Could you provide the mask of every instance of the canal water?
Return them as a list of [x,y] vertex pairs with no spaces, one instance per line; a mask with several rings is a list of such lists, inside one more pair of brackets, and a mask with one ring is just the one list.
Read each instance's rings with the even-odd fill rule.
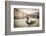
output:
[[29,25],[26,23],[27,19],[25,18],[21,19],[15,19],[14,22],[14,27],[38,27],[39,25],[39,19],[35,18],[29,18],[29,21],[35,21],[35,23],[34,23],[30,25]]

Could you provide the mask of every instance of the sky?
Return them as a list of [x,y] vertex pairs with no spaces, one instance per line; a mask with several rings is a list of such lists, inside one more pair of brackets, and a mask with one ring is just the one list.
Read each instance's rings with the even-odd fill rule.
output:
[[35,13],[39,11],[38,9],[33,9],[29,8],[31,9],[27,8],[20,8],[17,10],[24,12],[22,13],[30,14]]

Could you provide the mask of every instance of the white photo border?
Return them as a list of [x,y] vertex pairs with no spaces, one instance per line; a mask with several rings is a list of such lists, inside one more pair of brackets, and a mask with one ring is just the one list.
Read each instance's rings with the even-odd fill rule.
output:
[[[42,6],[29,6],[17,5],[11,5],[11,32],[18,31],[30,31],[28,30],[32,31],[37,30],[42,30]],[[18,28],[14,28],[14,8],[32,8],[36,9],[34,8],[39,9],[39,15],[40,13],[39,18],[40,16],[39,21],[40,22],[39,25],[41,26],[37,27],[28,27]]]

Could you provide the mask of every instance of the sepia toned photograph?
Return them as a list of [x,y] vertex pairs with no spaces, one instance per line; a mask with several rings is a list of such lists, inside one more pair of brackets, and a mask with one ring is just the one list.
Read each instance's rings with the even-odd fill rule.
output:
[[25,27],[39,27],[39,9],[29,8],[14,8],[14,28]]

